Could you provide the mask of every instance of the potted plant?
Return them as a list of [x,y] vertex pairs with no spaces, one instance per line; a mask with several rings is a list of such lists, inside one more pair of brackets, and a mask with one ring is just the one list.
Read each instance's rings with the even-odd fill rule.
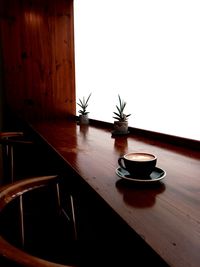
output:
[[121,99],[120,95],[118,95],[119,103],[119,105],[116,105],[117,111],[118,112],[113,112],[115,116],[112,117],[115,119],[114,124],[114,131],[111,133],[118,135],[122,134],[127,134],[128,132],[128,117],[132,114],[126,114],[125,115],[124,110],[126,106],[126,102],[125,101]]
[[81,101],[80,97],[79,99],[79,103],[78,101],[77,104],[81,109],[77,112],[80,113],[79,118],[79,124],[89,124],[89,120],[88,115],[89,112],[87,110],[88,104],[89,98],[90,100],[91,92],[87,98],[86,100],[84,96]]

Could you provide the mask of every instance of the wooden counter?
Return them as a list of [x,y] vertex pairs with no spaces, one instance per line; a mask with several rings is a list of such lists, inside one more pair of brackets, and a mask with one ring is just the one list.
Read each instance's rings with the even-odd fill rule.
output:
[[[168,144],[163,142],[133,134],[123,137],[111,137],[111,129],[102,128],[95,126],[81,126],[76,124],[76,122],[60,121],[52,121],[48,122],[34,123],[30,126],[59,154],[108,204],[135,232],[145,240],[145,242],[171,266],[178,267],[198,267],[200,263],[200,153],[199,151]],[[116,175],[115,171],[118,166],[118,157],[126,153],[131,151],[149,152],[158,155],[157,166],[166,171],[166,177],[158,184],[147,186],[139,186],[133,183],[123,180]]]

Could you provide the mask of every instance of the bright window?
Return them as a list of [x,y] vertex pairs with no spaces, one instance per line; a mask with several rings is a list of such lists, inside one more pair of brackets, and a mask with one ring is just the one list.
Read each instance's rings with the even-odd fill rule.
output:
[[118,104],[118,93],[127,103],[125,111],[132,114],[129,118],[129,126],[164,133],[196,140],[200,140],[200,106],[199,102],[200,82],[200,0],[194,0],[122,0],[74,0],[75,36],[76,92],[77,98],[86,97],[92,92],[88,108],[90,118],[102,121],[113,122],[113,111],[117,111],[114,105]]

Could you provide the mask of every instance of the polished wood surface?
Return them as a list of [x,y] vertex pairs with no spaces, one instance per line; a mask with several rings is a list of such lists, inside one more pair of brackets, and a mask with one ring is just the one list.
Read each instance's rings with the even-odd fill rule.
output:
[[[95,126],[82,126],[74,122],[65,121],[56,121],[35,123],[30,126],[55,150],[60,154],[63,158],[107,203],[111,208],[171,266],[178,267],[199,266],[200,260],[200,160],[200,153],[199,151],[173,145],[145,137],[141,137],[134,134],[122,137],[111,138],[111,129],[102,128]],[[118,166],[118,157],[130,151],[136,152],[148,152],[157,155],[157,166],[166,171],[167,175],[160,183],[149,186],[141,186],[121,179],[116,175],[115,171]]]
[[74,39],[73,16],[73,0],[29,0],[25,1],[15,0],[0,0],[0,36],[1,42],[0,53],[2,56],[3,85],[4,85],[6,99],[3,99],[11,109],[22,117],[28,119],[37,119],[57,117],[65,117],[70,116],[75,113],[75,82],[74,59]]

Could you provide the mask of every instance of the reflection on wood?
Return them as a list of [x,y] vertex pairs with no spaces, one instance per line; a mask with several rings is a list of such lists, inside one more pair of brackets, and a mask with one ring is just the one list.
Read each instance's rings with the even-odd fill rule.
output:
[[[139,236],[171,266],[181,267],[194,266],[198,266],[200,261],[200,255],[198,252],[200,248],[199,228],[200,216],[199,208],[200,204],[199,194],[200,190],[199,180],[200,174],[200,155],[199,151],[157,140],[142,136],[136,133],[128,135],[127,140],[119,137],[113,138],[111,136],[110,130],[90,124],[87,132],[85,138],[79,133],[79,126],[75,122],[62,121],[34,123],[34,128],[46,142],[56,150],[63,158],[78,174],[107,203]],[[167,174],[165,179],[157,184],[142,186],[120,179],[115,172],[118,165],[118,158],[125,152],[148,152],[154,154],[158,157],[157,167],[165,170]],[[73,148],[73,150],[64,151],[62,150],[67,147]],[[73,135],[77,133],[77,138]],[[162,265],[152,265],[155,266],[164,266]]]

